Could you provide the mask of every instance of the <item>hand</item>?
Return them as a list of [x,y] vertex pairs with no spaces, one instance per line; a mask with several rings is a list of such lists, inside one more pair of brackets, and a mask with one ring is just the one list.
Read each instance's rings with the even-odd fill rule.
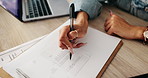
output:
[[105,30],[108,34],[113,35],[117,35],[127,39],[145,39],[143,37],[143,33],[146,29],[146,27],[143,27],[131,25],[122,18],[114,14],[111,14],[110,17],[107,18],[104,25],[105,26]]
[[88,15],[84,12],[79,12],[77,16],[76,23],[75,25],[74,23],[74,27],[75,31],[71,31],[70,33],[70,26],[68,25],[69,26],[65,26],[60,30],[59,43],[59,47],[63,49],[67,49],[78,48],[82,46],[84,44],[72,45],[74,44],[69,41],[70,40],[74,40],[75,39],[84,37],[87,32],[88,24]]

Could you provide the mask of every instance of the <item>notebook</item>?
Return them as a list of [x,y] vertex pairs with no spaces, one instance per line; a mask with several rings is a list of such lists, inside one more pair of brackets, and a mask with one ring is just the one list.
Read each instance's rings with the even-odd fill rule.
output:
[[29,21],[42,19],[49,18],[53,17],[62,16],[68,15],[68,11],[69,5],[67,1],[68,0],[0,0],[0,5],[15,16],[17,18],[22,21]]
[[69,56],[69,51],[67,50],[61,50],[58,45],[59,30],[60,28],[66,25],[69,25],[69,21],[68,21],[62,25],[37,43],[15,59],[6,65],[2,67],[5,71],[13,77],[16,78],[22,78],[20,77],[27,78],[94,78],[96,77],[100,78],[103,73],[113,59],[117,53],[122,44],[122,43],[121,39],[111,36],[90,27],[88,28],[88,32],[84,38],[79,39],[79,43],[80,42],[88,43],[86,45],[80,48],[74,49],[74,53],[72,58],[70,61]]

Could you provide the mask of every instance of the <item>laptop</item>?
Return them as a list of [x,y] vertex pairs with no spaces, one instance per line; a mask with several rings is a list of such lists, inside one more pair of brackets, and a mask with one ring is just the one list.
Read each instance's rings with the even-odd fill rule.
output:
[[67,0],[0,0],[0,5],[12,14],[21,21],[23,21],[23,22],[36,20],[48,18],[55,17],[68,15],[69,13],[68,8],[69,10],[69,2],[68,4]]

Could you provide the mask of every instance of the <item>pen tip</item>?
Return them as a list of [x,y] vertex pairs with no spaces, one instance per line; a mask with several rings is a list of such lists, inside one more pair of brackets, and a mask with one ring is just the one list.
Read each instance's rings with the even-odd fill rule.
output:
[[70,61],[72,57],[72,53],[70,53]]

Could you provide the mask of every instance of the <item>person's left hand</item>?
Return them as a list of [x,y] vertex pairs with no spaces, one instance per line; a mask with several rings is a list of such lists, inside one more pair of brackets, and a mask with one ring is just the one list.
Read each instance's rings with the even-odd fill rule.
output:
[[122,18],[114,14],[111,14],[110,17],[107,18],[104,25],[105,26],[105,30],[108,34],[113,35],[117,35],[124,38],[129,39],[143,39],[143,33],[146,29],[146,27],[143,27],[131,25]]

